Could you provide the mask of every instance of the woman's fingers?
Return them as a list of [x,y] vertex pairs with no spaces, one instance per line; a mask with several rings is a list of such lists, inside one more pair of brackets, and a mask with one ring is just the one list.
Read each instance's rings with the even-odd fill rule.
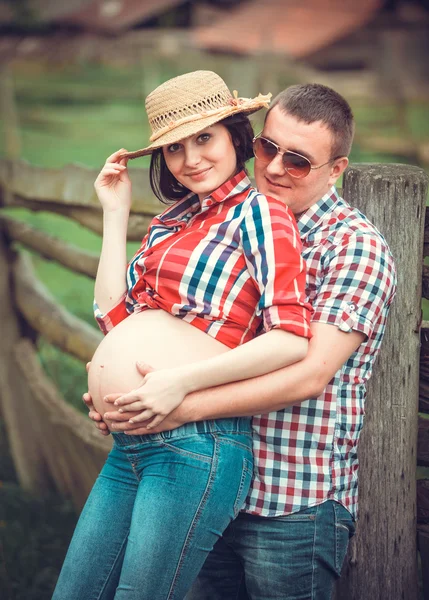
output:
[[119,176],[122,174],[124,167],[120,166],[122,165],[117,165],[117,167],[111,166],[113,167],[104,167],[100,173],[100,180],[109,176]]
[[[137,415],[132,417],[133,418],[129,419],[129,423],[139,423],[143,421],[145,421],[153,417],[156,413],[155,413],[150,409],[146,409]],[[162,417],[165,418],[165,416]]]
[[148,424],[147,425],[147,429],[152,429],[156,427],[163,422],[167,415],[159,415],[159,414],[154,417],[154,419]]
[[123,408],[119,408],[118,411],[120,413],[132,411],[132,412],[136,412],[144,409],[147,408],[144,403],[144,402],[140,400],[126,405],[127,406]]
[[126,169],[127,168],[125,165],[117,163],[107,162],[106,162],[102,169],[103,170],[107,168],[113,168],[122,171]]
[[106,163],[111,162],[118,162],[119,159],[120,161],[120,156],[128,152],[126,149],[122,148],[115,152],[106,159]]
[[118,406],[127,405],[127,410],[129,410],[129,405],[134,402],[141,401],[142,401],[142,397],[141,396],[138,392],[138,390],[132,390],[128,393],[120,396],[116,398],[114,402],[115,406]]

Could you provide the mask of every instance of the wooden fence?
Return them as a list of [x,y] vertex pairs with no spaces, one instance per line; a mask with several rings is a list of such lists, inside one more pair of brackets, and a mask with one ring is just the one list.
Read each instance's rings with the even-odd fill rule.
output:
[[[421,465],[429,467],[429,420],[418,418],[420,337],[422,284],[424,297],[429,298],[429,267],[423,267],[422,254],[429,256],[429,221],[424,235],[424,222],[428,178],[420,168],[403,165],[354,165],[345,173],[343,194],[346,200],[363,211],[384,233],[393,251],[399,274],[398,294],[392,309],[384,343],[368,390],[366,422],[360,445],[360,520],[336,592],[336,600],[417,600],[416,521],[416,497],[420,550],[425,561],[424,578],[428,577],[429,515],[429,478],[416,482],[416,457]],[[9,212],[0,212],[0,321],[2,336],[0,348],[0,404],[19,481],[23,487],[35,491],[55,489],[81,507],[111,445],[110,439],[103,438],[86,417],[67,404],[39,364],[34,343],[39,334],[59,348],[85,362],[90,360],[101,336],[96,330],[58,305],[34,274],[30,255],[20,249],[22,245],[50,260],[89,277],[95,277],[97,257],[21,222]],[[101,234],[102,214],[92,188],[96,173],[82,167],[70,167],[57,171],[33,167],[24,162],[2,160],[0,164],[0,206],[54,212],[70,218]],[[145,171],[132,171],[132,179],[138,196],[134,199],[129,227],[129,240],[140,240],[151,218],[160,208],[150,192]],[[429,323],[423,323],[421,360],[420,411],[429,413]]]

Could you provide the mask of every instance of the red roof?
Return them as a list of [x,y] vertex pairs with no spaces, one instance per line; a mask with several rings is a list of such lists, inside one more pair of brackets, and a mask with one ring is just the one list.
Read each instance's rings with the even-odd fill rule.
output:
[[368,22],[382,5],[382,0],[291,0],[287,2],[283,0],[252,0],[231,12],[228,17],[217,21],[215,25],[197,29],[193,37],[199,45],[206,48],[244,53],[272,52],[286,54],[298,58],[311,54],[343,37]]

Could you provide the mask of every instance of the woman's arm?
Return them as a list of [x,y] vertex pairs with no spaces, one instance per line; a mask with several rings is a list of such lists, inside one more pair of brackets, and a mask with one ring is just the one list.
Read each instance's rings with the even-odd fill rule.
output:
[[103,237],[101,254],[95,284],[95,301],[102,313],[106,313],[117,304],[126,291],[126,269],[127,265],[126,250],[126,240],[129,215],[131,204],[131,184],[126,167],[127,159],[119,159],[126,150],[122,149],[109,157],[96,180],[94,186],[103,209]]
[[259,376],[276,370],[303,359],[307,355],[308,345],[308,339],[301,337],[280,329],[274,329],[226,353],[201,361],[169,370],[176,371],[184,386],[187,394],[207,388]]
[[143,411],[131,419],[131,423],[140,422],[155,417],[150,426],[155,427],[182,402],[186,395],[192,392],[266,374],[303,359],[307,353],[308,343],[307,339],[282,330],[272,330],[230,351],[208,359],[176,368],[157,370],[146,375],[142,386],[115,400],[115,406],[126,407],[127,411]]
[[[365,339],[365,335],[357,331],[346,333],[340,330],[336,326],[323,323],[311,323],[313,336],[309,343],[308,355],[301,361],[272,373],[244,381],[231,383],[221,387],[212,388],[190,394],[154,431],[163,431],[176,428],[188,422],[224,418],[235,416],[249,416],[277,411],[310,398],[318,397],[335,374]],[[121,414],[112,407],[112,411],[103,415],[109,422],[110,431],[125,431],[137,435],[148,433],[147,423],[139,423],[134,414]],[[92,410],[91,417],[99,429],[99,415]],[[143,366],[140,372],[144,377],[148,371],[148,366]],[[135,424],[129,424],[130,416]]]

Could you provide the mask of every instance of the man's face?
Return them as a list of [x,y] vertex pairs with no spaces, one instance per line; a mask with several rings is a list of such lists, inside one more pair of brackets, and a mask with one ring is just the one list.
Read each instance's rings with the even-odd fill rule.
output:
[[[306,177],[301,179],[294,178],[283,168],[282,157],[279,152],[270,163],[266,164],[255,158],[255,179],[258,190],[262,193],[283,201],[296,214],[301,213],[319,200],[331,187],[345,169],[348,163],[347,158],[338,159],[310,172]],[[261,135],[277,144],[284,150],[289,150],[304,156],[309,159],[312,165],[316,167],[331,160],[332,135],[328,128],[320,121],[311,124],[307,124],[284,112],[276,105],[268,115]]]

